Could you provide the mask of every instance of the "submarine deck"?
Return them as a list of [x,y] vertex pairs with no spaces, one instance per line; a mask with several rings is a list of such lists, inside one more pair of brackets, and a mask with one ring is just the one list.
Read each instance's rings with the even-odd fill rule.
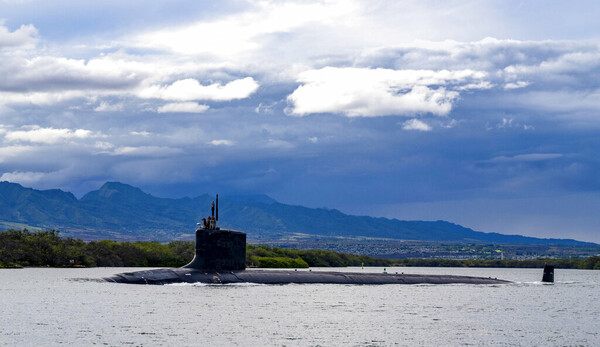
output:
[[271,284],[288,284],[292,283],[301,284],[311,283],[316,284],[505,284],[511,282],[494,278],[448,275],[362,273],[322,271],[263,270],[216,271],[212,272],[186,268],[177,268],[173,269],[158,269],[117,274],[104,279],[109,282],[137,284],[147,284],[194,283],[219,284],[242,283]]

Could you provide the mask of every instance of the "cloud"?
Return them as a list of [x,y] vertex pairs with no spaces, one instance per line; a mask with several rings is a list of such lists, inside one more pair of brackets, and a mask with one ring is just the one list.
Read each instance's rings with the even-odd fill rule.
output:
[[[0,64],[0,103],[27,107],[32,104],[65,106],[100,103],[96,110],[101,111],[111,103],[101,98],[119,96],[122,110],[153,109],[157,106],[138,107],[146,101],[137,98],[184,102],[200,100],[223,101],[241,100],[253,96],[261,85],[273,95],[279,83],[302,83],[288,98],[290,115],[305,115],[315,113],[333,113],[351,116],[412,115],[424,113],[443,115],[451,113],[458,101],[484,90],[516,92],[526,86],[524,92],[555,92],[582,96],[580,90],[597,86],[600,52],[595,42],[502,40],[491,38],[476,41],[455,41],[397,40],[390,34],[408,30],[385,20],[400,9],[425,14],[428,6],[404,5],[382,2],[365,13],[360,2],[331,1],[302,3],[250,2],[242,9],[231,14],[220,13],[211,18],[151,32],[130,33],[120,38],[101,37],[99,46],[85,45],[75,54],[71,53],[73,45],[34,50],[28,56],[5,51]],[[416,82],[407,76],[407,86],[395,79],[365,79],[372,84],[373,95],[367,95],[351,84],[335,93],[327,89],[336,83],[324,76],[327,69],[344,70],[344,75],[357,74],[349,69],[379,71],[434,73],[437,80],[444,73],[454,74],[469,71],[473,74],[460,80],[427,81],[428,75]],[[281,94],[271,99],[258,99],[257,113],[281,112],[275,105],[283,99]],[[215,58],[205,58],[215,49],[201,43],[206,39],[234,48],[235,52],[218,51]],[[243,35],[249,35],[249,46],[236,45]],[[441,9],[429,14],[434,18],[448,16]],[[521,107],[535,108],[534,104],[518,99]],[[364,32],[361,25],[367,25],[380,35]],[[349,42],[352,49],[337,49]],[[192,46],[190,55],[180,53]],[[377,36],[376,44],[366,37]],[[51,55],[63,51],[66,57]],[[487,6],[469,5],[480,10]],[[376,97],[376,102],[367,101],[370,96]],[[136,51],[140,46],[153,49]],[[462,15],[453,8],[452,15]],[[162,46],[168,52],[157,52]],[[230,32],[222,28],[234,27]],[[575,107],[577,102],[565,104]],[[299,19],[298,13],[307,13]]]
[[[62,188],[61,186],[75,177],[77,177],[86,171],[89,173],[96,169],[94,162],[88,162],[79,166],[73,166],[67,165],[57,170],[55,169],[51,169],[47,171],[19,170],[4,172],[0,177],[0,181],[6,180],[7,181],[21,184],[27,187],[34,187],[37,189],[53,189]],[[65,177],[71,177],[70,179]]]
[[529,85],[530,83],[526,81],[518,81],[514,82],[507,83],[504,85],[504,89],[516,89],[523,88]]
[[[79,104],[81,99],[87,102],[96,102],[97,97],[112,96],[120,97],[133,94],[135,89],[143,83],[151,83],[154,79],[164,77],[160,72],[152,73],[158,69],[152,63],[142,63],[116,55],[112,56],[102,56],[88,60],[49,56],[40,56],[28,57],[8,51],[0,60],[0,73],[3,77],[0,81],[0,104],[27,105],[51,105],[63,102],[69,102],[73,104]],[[102,101],[96,111],[119,111],[115,105]],[[31,52],[35,55],[40,52]]]
[[203,105],[193,102],[184,102],[182,103],[170,103],[162,106],[157,109],[157,113],[169,113],[173,112],[174,113],[178,112],[183,113],[203,113],[209,109],[209,105]]
[[272,114],[273,114],[278,103],[279,102],[273,102],[275,103],[267,104],[259,103],[259,105],[254,109],[255,113]]
[[7,27],[4,26],[2,21],[0,21],[0,49],[5,48],[9,48],[29,46],[30,47],[34,46],[37,40],[37,36],[38,32],[36,28],[32,25],[21,25],[20,28],[12,32],[9,31]]
[[166,100],[186,101],[195,100],[203,100],[226,101],[246,98],[256,91],[260,85],[251,77],[235,80],[223,85],[218,83],[214,83],[207,86],[202,86],[196,79],[189,79],[179,80],[167,86],[154,85],[139,92],[138,96],[142,98],[154,98]]
[[475,83],[471,83],[455,87],[455,89],[460,91],[479,90],[484,90],[493,88],[495,85],[492,83],[488,81],[480,81],[482,82]]
[[132,131],[131,130],[130,135],[139,136],[147,136],[151,135],[151,133],[146,131]]
[[4,162],[7,159],[21,156],[26,153],[30,152],[35,148],[32,146],[12,145],[14,146],[6,146],[0,147],[0,163]]
[[39,55],[29,58],[19,55],[7,55],[0,63],[0,71],[6,74],[0,81],[0,90],[6,92],[29,93],[37,92],[44,93],[63,91],[110,91],[131,89],[152,75],[153,64],[137,62],[130,57],[108,56],[101,56],[87,60],[43,55]]
[[[132,97],[151,98],[180,101],[201,100],[225,101],[243,99],[254,93],[260,85],[251,77],[234,80],[224,85],[216,83],[204,86],[194,79],[183,79],[166,86],[155,84],[159,81],[172,81],[174,76],[196,74],[207,69],[200,64],[185,62],[177,64],[154,57],[140,57],[116,53],[87,60],[48,56],[39,56],[28,58],[18,54],[8,54],[0,59],[0,73],[3,77],[0,81],[0,104],[18,104],[50,105],[62,102],[78,103],[78,99],[95,102],[97,98],[115,96],[130,102]],[[95,111],[106,111],[118,112],[124,109],[123,103],[113,104],[101,100]]]
[[430,131],[433,129],[433,128],[426,123],[420,120],[416,119],[411,119],[406,121],[403,124],[402,129],[407,130]]
[[422,113],[430,113],[438,115],[446,115],[451,111],[453,102],[458,98],[459,93],[448,88],[478,80],[486,76],[484,72],[468,70],[451,71],[370,69],[366,68],[341,68],[327,67],[322,69],[305,71],[299,75],[298,81],[303,83],[287,98],[291,105],[289,113],[293,115],[304,115],[314,113],[340,113],[350,117],[363,117],[393,115],[412,115]]
[[28,186],[35,184],[41,180],[47,175],[43,172],[27,172],[15,171],[13,172],[6,172],[0,176],[0,181],[7,181],[15,183],[18,183],[23,185]]
[[[448,69],[452,71],[468,69],[487,73],[479,82],[473,82],[446,88],[461,92],[461,100],[467,101],[482,94],[477,91],[488,89],[484,102],[490,108],[502,109],[506,108],[513,109],[517,107],[524,110],[545,112],[541,117],[549,117],[552,112],[568,112],[598,109],[597,95],[600,88],[600,45],[593,41],[565,41],[553,40],[533,41],[503,40],[492,38],[487,38],[482,40],[470,42],[448,41],[433,42],[429,41],[421,41],[396,47],[386,47],[370,50],[366,50],[353,61],[354,66],[377,66],[392,69],[427,69],[435,71],[440,68]],[[472,90],[464,90],[470,86],[479,87]],[[575,121],[574,115],[569,119]]]
[[101,102],[100,105],[95,108],[94,111],[99,112],[113,112],[122,111],[123,109],[123,104],[121,103],[114,104],[110,104],[106,102]]
[[136,147],[132,146],[122,146],[114,149],[113,154],[123,156],[132,156],[155,157],[160,157],[173,155],[182,153],[184,151],[179,148],[175,148],[164,146],[140,146]]
[[[499,97],[499,102],[510,103],[511,106],[525,110],[539,112],[548,118],[553,114],[560,113],[565,113],[568,122],[577,122],[581,116],[589,117],[589,115],[600,111],[600,86],[591,85],[580,90],[567,88],[560,90],[557,85],[555,90],[539,91],[528,91],[512,96]],[[583,114],[577,111],[588,111]]]
[[221,140],[212,140],[210,143],[211,145],[216,146],[231,146],[235,144],[233,141],[228,140],[224,139],[219,139]]
[[5,138],[6,140],[12,142],[29,142],[38,143],[53,144],[72,139],[84,139],[92,136],[92,131],[83,129],[78,129],[74,130],[65,128],[61,129],[53,128],[42,128],[38,126],[33,126],[30,130],[6,131]]
[[88,92],[77,90],[72,91],[56,92],[0,92],[0,105],[5,104],[15,104],[19,105],[30,104],[45,106],[82,98],[91,97]]
[[178,54],[210,56],[233,60],[240,59],[264,46],[265,37],[282,33],[289,33],[304,27],[317,25],[322,26],[337,26],[352,23],[360,9],[354,1],[347,1],[307,2],[300,3],[286,2],[282,3],[269,1],[249,2],[246,10],[238,13],[217,17],[212,20],[201,21],[144,33],[134,37],[131,44],[143,47],[170,51]]
[[98,141],[94,144],[94,148],[101,150],[101,153],[109,153],[108,150],[109,150],[115,147],[114,146],[112,143],[104,141]]
[[502,118],[502,121],[499,125],[498,123],[498,128],[503,128],[512,127],[514,119],[510,118]]
[[526,76],[531,75],[543,78],[547,77],[542,74],[547,74],[551,76],[562,76],[567,77],[571,74],[585,73],[591,69],[595,69],[600,67],[598,60],[600,57],[600,53],[597,46],[591,45],[576,45],[572,43],[562,42],[552,42],[550,46],[552,55],[543,59],[538,59],[528,63],[521,62],[504,67],[505,73]]
[[498,72],[497,77],[510,79],[514,81],[518,74],[529,72],[534,72],[539,69],[551,72],[586,70],[598,64],[594,59],[598,53],[598,44],[590,41],[571,41],[551,40],[529,41],[488,37],[484,39],[473,41],[464,41],[446,40],[438,41],[418,40],[397,45],[385,45],[371,49],[365,49],[354,59],[353,64],[360,66],[377,66],[397,69],[401,67],[408,69],[439,69],[458,70],[469,69],[490,72]]
[[509,163],[512,162],[529,162],[544,161],[548,160],[557,159],[562,157],[565,155],[558,153],[531,153],[527,154],[523,154],[512,156],[500,156],[492,158],[487,162],[498,162],[496,163],[505,162]]

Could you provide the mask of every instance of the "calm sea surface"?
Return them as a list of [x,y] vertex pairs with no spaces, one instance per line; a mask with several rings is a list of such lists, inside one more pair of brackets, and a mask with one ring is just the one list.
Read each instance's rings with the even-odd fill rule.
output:
[[[541,284],[542,269],[395,268],[387,268],[388,272],[455,274],[502,278],[516,282],[508,285],[273,285],[173,285],[156,286],[106,283],[89,280],[138,269],[125,268],[59,269],[30,269],[0,270],[0,345],[17,346],[60,345],[168,345],[172,346],[227,345],[257,346],[266,345],[380,346],[395,345],[523,345],[527,346],[600,345],[600,271],[556,269],[554,284]],[[343,268],[336,271],[381,272],[384,268]]]

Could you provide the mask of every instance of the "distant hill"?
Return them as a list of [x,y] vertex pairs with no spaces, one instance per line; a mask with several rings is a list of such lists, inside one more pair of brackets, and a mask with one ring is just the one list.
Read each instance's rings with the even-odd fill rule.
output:
[[[105,239],[126,240],[151,240],[168,241],[178,239],[192,240],[196,224],[203,215],[208,215],[212,196],[204,195],[193,198],[172,199],[155,197],[135,187],[117,182],[107,182],[100,189],[88,193],[79,200],[71,193],[55,189],[42,191],[24,187],[16,183],[0,182],[0,227],[6,229],[27,226],[33,228],[57,228],[62,234],[87,240]],[[569,239],[542,239],[522,236],[480,232],[445,221],[404,221],[393,219],[347,215],[335,209],[311,208],[282,204],[265,195],[221,197],[219,207],[220,227],[245,231],[250,239],[283,239],[299,235],[319,237],[362,237],[425,241],[480,242],[526,244],[582,245],[587,243]]]

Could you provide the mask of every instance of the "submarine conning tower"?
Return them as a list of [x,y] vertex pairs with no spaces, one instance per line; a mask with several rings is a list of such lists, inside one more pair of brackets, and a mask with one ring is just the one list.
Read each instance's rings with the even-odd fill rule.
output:
[[554,265],[550,265],[546,264],[545,263],[543,273],[542,282],[547,282],[551,283],[554,282]]
[[244,270],[246,259],[246,233],[230,230],[218,228],[218,194],[216,197],[216,218],[215,215],[215,205],[214,200],[211,205],[211,216],[207,219],[203,217],[203,223],[198,223],[198,227],[195,233],[196,238],[195,255],[192,261],[183,267],[202,270],[219,271],[223,271]]

